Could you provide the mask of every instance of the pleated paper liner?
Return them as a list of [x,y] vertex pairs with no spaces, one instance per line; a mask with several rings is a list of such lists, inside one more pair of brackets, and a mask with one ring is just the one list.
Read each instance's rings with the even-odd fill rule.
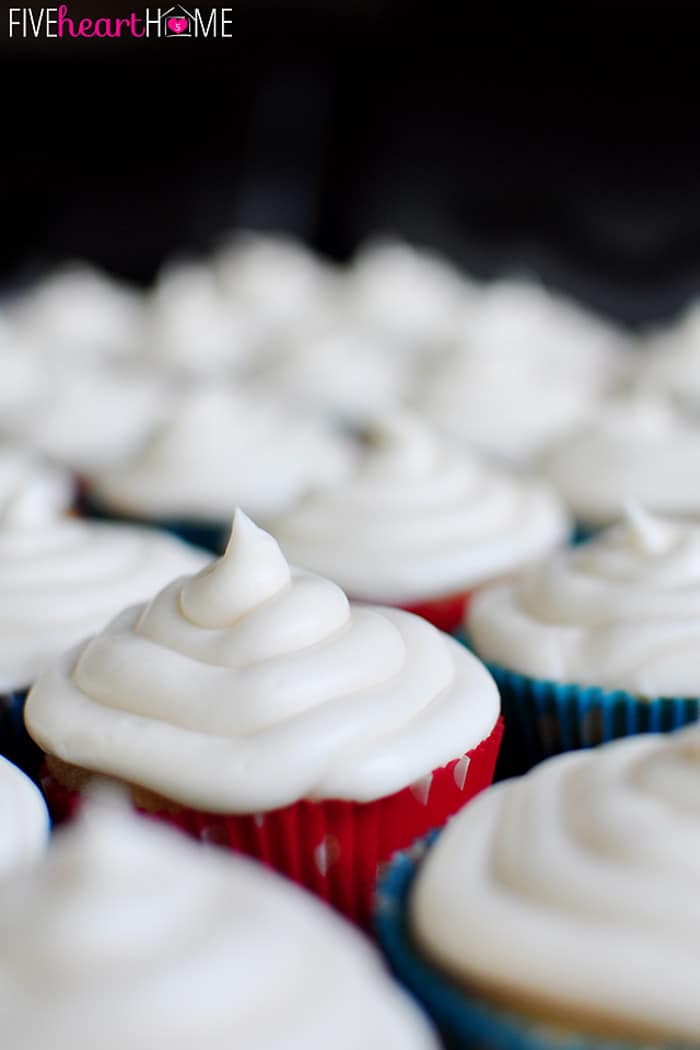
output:
[[[178,827],[191,836],[250,855],[301,884],[362,926],[369,925],[378,870],[394,853],[443,823],[470,799],[491,783],[503,730],[500,718],[491,733],[475,748],[414,784],[392,795],[365,804],[338,800],[300,801],[284,808],[258,814],[232,815],[202,812],[155,798],[140,809]],[[60,822],[70,818],[80,805],[81,792],[63,782],[47,757],[40,780],[54,821]]]
[[700,713],[700,699],[674,697],[640,698],[621,690],[609,691],[599,687],[557,683],[529,677],[494,665],[486,664],[498,685],[506,729],[498,772],[499,778],[522,774],[546,758],[568,751],[594,747],[613,740],[644,733],[673,731],[698,720]]
[[[663,1050],[658,1041],[633,1042],[581,1032],[499,1008],[485,1002],[430,964],[412,940],[408,918],[408,903],[413,882],[420,864],[437,836],[434,832],[415,844],[410,850],[398,852],[380,878],[375,901],[373,925],[380,945],[396,977],[414,995],[436,1024],[448,1050]],[[670,1044],[663,1044],[664,1050],[673,1050]]]

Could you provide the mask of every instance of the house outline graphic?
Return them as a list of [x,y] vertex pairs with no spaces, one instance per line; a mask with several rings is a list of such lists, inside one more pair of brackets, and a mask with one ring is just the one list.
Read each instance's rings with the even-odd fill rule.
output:
[[[164,36],[170,38],[190,38],[194,35],[191,30],[195,22],[195,16],[180,4],[171,7],[165,11],[160,13],[159,19],[161,24],[165,29]],[[168,29],[168,20],[173,17],[182,17],[183,15],[188,21],[188,31],[178,34]]]

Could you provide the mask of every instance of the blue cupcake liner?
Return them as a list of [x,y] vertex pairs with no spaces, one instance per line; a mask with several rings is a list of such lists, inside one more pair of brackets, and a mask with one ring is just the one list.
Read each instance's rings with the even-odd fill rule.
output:
[[681,1045],[652,1042],[628,1043],[571,1031],[489,1005],[446,976],[421,955],[411,938],[408,923],[408,901],[417,868],[439,833],[433,832],[408,850],[397,853],[379,881],[375,900],[374,925],[376,936],[394,974],[432,1018],[450,1050],[662,1050]]
[[[700,698],[662,697],[648,699],[638,697],[623,690],[606,690],[601,687],[559,683],[527,676],[492,663],[485,663],[499,689],[505,726],[504,736],[495,779],[522,774],[544,759],[568,751],[589,748],[617,739],[639,734],[675,731],[700,719]],[[471,649],[468,638],[458,634],[459,640]]]
[[81,496],[80,509],[83,516],[97,520],[118,522],[163,530],[172,534],[188,543],[216,554],[222,554],[230,537],[231,521],[213,522],[182,518],[174,518],[152,519],[129,513],[122,513],[115,509],[106,507],[87,490]]

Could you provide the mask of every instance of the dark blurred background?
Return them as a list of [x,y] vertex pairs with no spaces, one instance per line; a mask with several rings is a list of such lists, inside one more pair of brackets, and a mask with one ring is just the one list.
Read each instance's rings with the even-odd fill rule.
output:
[[[533,271],[609,314],[640,323],[668,316],[700,288],[700,146],[697,132],[699,5],[692,3],[473,4],[334,2],[228,2],[234,9],[235,36],[226,40],[76,41],[9,41],[5,13],[0,38],[3,227],[0,266],[5,283],[25,279],[67,256],[87,258],[121,275],[146,283],[168,253],[207,250],[231,226],[292,230],[335,259],[346,259],[366,234],[391,231],[443,251],[478,275]],[[71,15],[121,15],[139,3],[70,4]]]

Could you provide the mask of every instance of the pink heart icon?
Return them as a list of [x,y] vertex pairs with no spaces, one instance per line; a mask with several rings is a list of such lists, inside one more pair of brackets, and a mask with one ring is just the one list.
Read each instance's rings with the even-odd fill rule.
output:
[[172,32],[179,35],[188,29],[188,22],[186,18],[182,16],[175,16],[168,19],[167,24],[167,28]]

